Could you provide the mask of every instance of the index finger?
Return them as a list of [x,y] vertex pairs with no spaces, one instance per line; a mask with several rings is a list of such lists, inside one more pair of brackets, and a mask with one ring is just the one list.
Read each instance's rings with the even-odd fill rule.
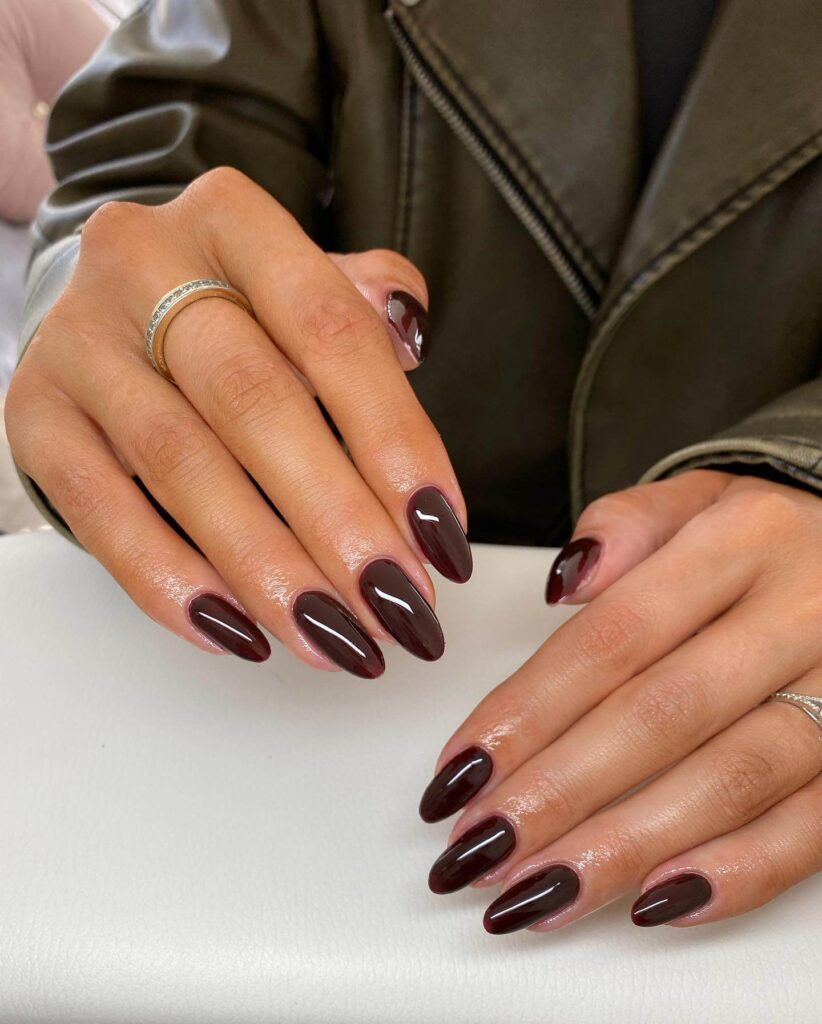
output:
[[411,543],[447,577],[464,582],[471,572],[470,550],[465,539],[466,509],[454,472],[439,435],[417,399],[397,359],[382,318],[332,260],[304,233],[295,220],[267,193],[234,170],[220,169],[199,180],[208,211],[204,221],[215,259],[229,281],[250,299],[257,319],[278,347],[311,383],[345,441],[358,470]]

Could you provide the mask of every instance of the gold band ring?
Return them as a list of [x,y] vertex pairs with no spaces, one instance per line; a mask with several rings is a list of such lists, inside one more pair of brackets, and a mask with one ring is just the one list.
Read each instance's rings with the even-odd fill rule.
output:
[[229,301],[240,307],[254,318],[254,313],[250,302],[245,296],[225,281],[213,279],[198,279],[183,284],[165,294],[159,301],[152,312],[147,325],[145,340],[147,356],[153,367],[172,384],[176,383],[164,357],[164,343],[165,335],[172,320],[183,308],[200,299],[216,297]]

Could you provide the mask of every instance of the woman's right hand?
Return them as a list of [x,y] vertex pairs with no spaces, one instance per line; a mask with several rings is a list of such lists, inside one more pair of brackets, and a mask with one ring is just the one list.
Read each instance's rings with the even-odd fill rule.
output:
[[[19,468],[35,480],[79,540],[152,618],[204,649],[264,661],[270,650],[253,617],[307,663],[374,678],[385,666],[373,637],[392,637],[422,659],[438,658],[444,647],[425,559],[452,580],[465,581],[472,572],[464,503],[440,437],[420,406],[404,374],[424,355],[427,295],[423,277],[405,258],[385,250],[345,256],[325,255],[271,196],[234,169],[218,168],[197,179],[177,199],[158,208],[114,201],[100,208],[84,226],[78,264],[69,286],[45,317],[13,379],[6,402],[7,432]],[[164,353],[179,389],[153,370],[144,351],[145,323],[160,296],[188,280],[225,279],[249,298],[257,320],[217,297],[198,300],[179,312],[168,327]],[[138,482],[194,542],[190,545],[157,513]],[[353,464],[327,424],[315,398],[321,401],[351,452]]]

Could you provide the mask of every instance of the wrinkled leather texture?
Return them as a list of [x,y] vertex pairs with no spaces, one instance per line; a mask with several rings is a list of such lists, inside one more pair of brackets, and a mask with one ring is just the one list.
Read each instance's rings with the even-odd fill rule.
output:
[[448,898],[427,891],[427,869],[444,846],[451,822],[424,826],[415,809],[442,742],[479,698],[525,659],[570,610],[546,608],[541,598],[547,551],[475,546],[475,574],[469,585],[440,587],[438,607],[449,645],[442,660],[419,670],[419,663],[396,647],[387,652],[387,673],[375,684],[303,667],[278,644],[262,667],[197,651],[146,619],[94,560],[52,534],[0,539],[2,663],[0,694],[0,1019],[6,1024],[569,1024],[775,1024],[816,1024],[820,1018],[819,913],[822,875],[813,877],[756,912],[700,929],[637,929],[628,918],[632,894],[553,935],[487,936],[480,920],[492,892],[468,889]]
[[[269,189],[325,247],[341,251],[391,245],[407,253],[428,276],[436,335],[431,359],[411,380],[445,439],[481,537],[550,543],[589,500],[610,490],[700,465],[740,465],[822,491],[822,384],[818,379],[822,308],[822,91],[819,87],[822,11],[816,0],[725,0],[648,182],[638,182],[638,99],[629,0],[597,0],[592,4],[546,4],[538,0],[422,0],[414,4],[373,0],[210,0],[201,4],[154,0],[128,20],[63,95],[52,115],[48,144],[61,183],[39,212],[40,257],[31,274],[24,345],[71,271],[63,240],[106,198],[164,202],[210,166],[231,162]],[[432,96],[431,82],[478,141],[473,150]],[[563,437],[568,429],[568,450],[547,452],[545,438]],[[585,303],[568,287],[562,259],[584,293]]]

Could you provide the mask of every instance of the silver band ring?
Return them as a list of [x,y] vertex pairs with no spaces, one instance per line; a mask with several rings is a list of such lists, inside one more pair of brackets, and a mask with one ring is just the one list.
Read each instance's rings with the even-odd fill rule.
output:
[[765,702],[783,701],[793,705],[807,714],[822,729],[822,697],[799,694],[791,691],[777,691],[767,698]]
[[165,335],[172,320],[183,308],[200,299],[216,297],[230,301],[243,309],[253,317],[254,313],[250,302],[245,296],[225,281],[213,279],[198,279],[187,282],[168,292],[161,298],[153,310],[148,322],[145,338],[146,352],[151,365],[164,377],[172,383],[176,383],[164,357],[164,343]]

